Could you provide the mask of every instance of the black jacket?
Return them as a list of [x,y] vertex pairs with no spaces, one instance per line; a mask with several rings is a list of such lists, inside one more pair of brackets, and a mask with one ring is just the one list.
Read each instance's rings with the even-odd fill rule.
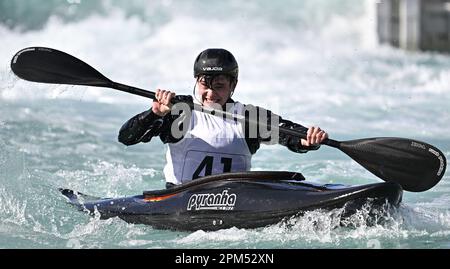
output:
[[[171,125],[180,115],[171,115],[170,113],[163,117],[161,117],[153,113],[151,109],[135,116],[125,123],[120,130],[118,138],[118,141],[128,146],[142,142],[147,143],[155,136],[159,136],[163,143],[176,143],[182,139],[173,137],[171,133]],[[280,132],[279,135],[278,144],[285,146],[291,151],[299,153],[304,153],[310,150],[317,150],[320,146],[306,147],[301,146],[300,138],[291,135],[287,135]],[[271,138],[261,138],[258,133],[256,138],[249,137],[248,125],[247,127],[245,131],[247,144],[251,153],[254,154],[259,148],[261,143],[270,144]],[[279,126],[292,129],[306,133],[307,128],[303,126],[281,118],[278,115],[279,119]],[[270,124],[270,115],[275,115],[269,112],[267,119]],[[228,102],[234,102],[231,98]],[[187,99],[192,100],[192,96]]]

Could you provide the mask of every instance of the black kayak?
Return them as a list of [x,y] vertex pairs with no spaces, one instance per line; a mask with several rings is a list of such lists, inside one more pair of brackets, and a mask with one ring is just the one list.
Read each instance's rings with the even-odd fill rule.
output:
[[129,223],[150,225],[155,228],[190,231],[201,230],[216,230],[234,227],[241,228],[255,228],[275,224],[308,211],[319,209],[327,209],[344,208],[345,214],[350,215],[363,206],[370,200],[372,206],[381,206],[387,203],[396,206],[401,202],[403,190],[401,186],[394,182],[386,182],[355,186],[348,186],[337,184],[329,184],[321,185],[304,181],[304,177],[300,173],[290,172],[282,172],[252,171],[254,172],[228,173],[200,178],[166,190],[147,191],[140,195],[118,198],[102,198],[94,197],[66,189],[60,189],[61,193],[68,198],[69,202],[80,210],[85,211],[92,215],[99,214],[101,219],[118,217]]

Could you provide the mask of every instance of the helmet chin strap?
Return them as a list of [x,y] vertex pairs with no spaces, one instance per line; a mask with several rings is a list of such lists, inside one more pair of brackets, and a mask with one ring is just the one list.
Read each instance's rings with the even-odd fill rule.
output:
[[231,91],[230,96],[230,98],[233,96],[235,89],[237,85],[238,80],[235,78],[233,78],[233,80],[234,81],[230,82],[234,84]]
[[[201,97],[202,96],[198,96],[196,93],[196,89],[197,81],[196,82],[193,89],[193,96],[194,98],[198,103],[202,104]],[[200,97],[200,101],[199,99]]]

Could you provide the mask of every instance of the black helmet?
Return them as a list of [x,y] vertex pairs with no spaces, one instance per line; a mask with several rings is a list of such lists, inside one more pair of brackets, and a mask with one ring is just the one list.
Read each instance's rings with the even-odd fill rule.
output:
[[232,54],[228,51],[224,49],[217,49],[213,48],[211,49],[207,49],[200,53],[197,57],[194,64],[194,77],[201,75],[215,75],[224,74],[228,75],[232,77],[236,80],[238,79],[239,68],[236,60]]

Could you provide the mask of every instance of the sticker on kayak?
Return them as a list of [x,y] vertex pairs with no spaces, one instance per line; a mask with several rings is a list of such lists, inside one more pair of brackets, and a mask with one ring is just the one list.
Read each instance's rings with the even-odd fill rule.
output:
[[233,210],[237,199],[237,195],[232,193],[230,195],[227,190],[225,190],[220,193],[195,194],[190,197],[188,202],[187,209],[188,211],[193,210]]

